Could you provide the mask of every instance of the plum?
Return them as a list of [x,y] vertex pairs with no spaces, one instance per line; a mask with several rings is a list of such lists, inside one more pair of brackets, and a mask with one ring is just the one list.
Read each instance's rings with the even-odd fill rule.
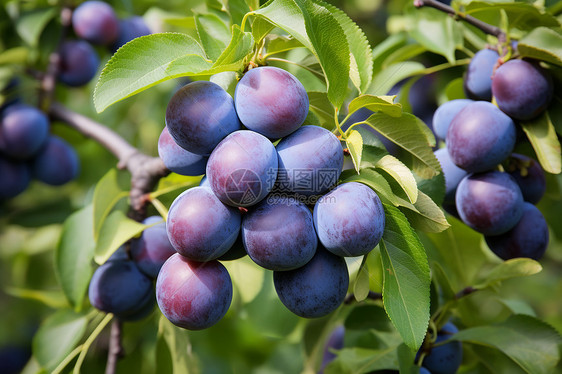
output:
[[23,192],[29,185],[31,178],[28,166],[24,163],[7,159],[0,155],[0,174],[1,178],[0,185],[0,201],[3,200],[12,198]]
[[476,53],[469,64],[467,72],[464,78],[464,89],[468,98],[475,100],[479,100],[490,101],[492,98],[492,77],[495,65],[500,56],[495,50],[487,49],[483,49]]
[[92,43],[102,45],[108,45],[115,41],[119,32],[119,25],[117,17],[112,7],[108,4],[101,1],[90,0],[82,3],[74,10],[72,17],[72,26],[77,36]]
[[533,204],[537,204],[545,193],[546,189],[546,179],[543,169],[537,161],[524,155],[514,153],[510,157],[507,162],[505,169],[515,180],[519,186],[523,195],[524,200]]
[[435,112],[433,119],[433,128],[434,132],[439,139],[445,140],[447,133],[449,127],[454,117],[464,108],[474,101],[467,99],[455,99],[447,102],[439,106]]
[[140,238],[132,241],[130,250],[132,258],[142,272],[152,278],[156,278],[160,269],[165,261],[172,255],[176,253],[175,249],[169,241],[166,229],[166,224],[160,216],[152,216],[144,219],[143,224],[148,225],[154,225],[144,230]]
[[32,173],[35,178],[49,185],[58,186],[69,182],[77,177],[80,168],[79,159],[74,148],[61,138],[54,136],[50,136],[47,143],[37,155],[33,161],[32,166]]
[[158,152],[160,157],[168,169],[173,172],[181,175],[192,176],[204,175],[208,158],[208,157],[192,153],[177,145],[174,139],[170,135],[167,127],[164,127],[158,141]]
[[133,16],[119,21],[119,32],[117,38],[113,44],[112,49],[114,52],[127,43],[132,40],[139,37],[151,34],[151,30],[147,25],[142,17],[138,16]]
[[60,48],[60,59],[58,77],[59,81],[69,86],[74,87],[82,86],[90,82],[97,72],[100,62],[97,53],[88,42],[81,40],[76,41],[65,41]]
[[8,108],[3,112],[0,124],[0,151],[12,158],[20,160],[27,160],[37,154],[46,143],[48,138],[50,125],[47,117],[43,112],[36,108],[22,104],[16,104]]
[[[445,344],[434,347],[432,347],[430,353],[425,356],[422,365],[433,374],[455,374],[461,365],[462,359],[462,343],[458,341],[452,341]],[[445,324],[438,333],[435,343],[439,343],[448,339],[459,331],[458,329],[454,324],[450,323]]]
[[458,185],[463,178],[467,176],[467,172],[461,169],[454,164],[451,159],[446,148],[442,148],[434,152],[434,153],[441,166],[445,181],[445,194],[443,203],[443,207],[446,211],[455,216],[459,216],[455,204],[455,197]]

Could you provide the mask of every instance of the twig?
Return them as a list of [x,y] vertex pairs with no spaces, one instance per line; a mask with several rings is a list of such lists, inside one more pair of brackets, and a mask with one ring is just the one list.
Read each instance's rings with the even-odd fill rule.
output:
[[[367,294],[367,299],[376,300],[382,300],[382,294],[377,292],[369,291],[368,296]],[[344,300],[344,304],[350,304],[354,302],[355,301],[355,297],[353,293],[348,295],[347,295],[345,299]]]
[[111,328],[109,344],[108,357],[106,367],[105,374],[115,374],[117,362],[119,358],[123,357],[124,351],[121,343],[122,341],[121,337],[122,333],[122,322],[116,318],[113,322]]
[[464,297],[469,295],[479,290],[469,286],[456,293],[455,296],[455,300],[457,300]]

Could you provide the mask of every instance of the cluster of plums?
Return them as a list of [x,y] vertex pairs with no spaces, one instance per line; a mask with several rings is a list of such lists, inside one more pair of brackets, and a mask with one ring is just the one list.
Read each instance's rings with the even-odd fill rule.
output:
[[[553,87],[549,73],[536,63],[517,59],[508,61],[497,67],[499,56],[496,51],[487,49],[478,52],[470,63],[464,82],[465,92],[470,99],[452,100],[440,106],[434,114],[433,127],[436,135],[446,142],[446,148],[439,149],[435,153],[442,167],[446,183],[446,194],[443,206],[450,213],[460,218],[465,224],[484,235],[489,248],[501,258],[505,260],[517,257],[541,258],[546,249],[549,238],[547,223],[539,210],[534,206],[542,197],[546,189],[545,174],[536,160],[523,155],[512,153],[515,146],[517,129],[514,121],[529,120],[541,114],[549,104],[552,97]],[[502,162],[504,171],[497,170]],[[494,97],[497,106],[489,102]]]
[[106,46],[113,52],[128,42],[138,37],[150,34],[150,30],[141,17],[135,16],[120,20],[117,17],[112,7],[106,3],[94,0],[84,2],[75,9],[72,16],[72,27],[79,40],[68,40],[62,43],[59,50],[60,56],[58,80],[67,85],[74,87],[85,85],[94,77],[98,69],[100,62],[99,56],[92,45]]

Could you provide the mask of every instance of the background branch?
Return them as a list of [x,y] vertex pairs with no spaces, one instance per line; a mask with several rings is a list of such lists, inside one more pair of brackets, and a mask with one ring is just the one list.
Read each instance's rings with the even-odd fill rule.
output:
[[[377,292],[369,291],[369,294],[367,295],[367,299],[376,300],[382,300],[382,294]],[[355,296],[352,292],[352,294],[347,295],[345,299],[344,300],[344,304],[350,304],[354,302],[355,300]]]

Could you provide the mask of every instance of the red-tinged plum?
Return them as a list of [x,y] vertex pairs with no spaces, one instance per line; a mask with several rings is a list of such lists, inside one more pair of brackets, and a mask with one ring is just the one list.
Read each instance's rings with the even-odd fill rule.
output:
[[[433,374],[455,374],[459,368],[462,362],[462,343],[458,341],[452,341],[438,346],[432,347],[430,352],[424,358],[422,365]],[[438,333],[435,343],[440,343],[450,338],[450,337],[458,332],[458,328],[453,324],[449,322],[441,328],[441,329]]]
[[77,7],[73,13],[72,18],[72,26],[77,36],[92,43],[102,45],[108,45],[115,41],[119,32],[119,23],[116,15],[112,7],[108,4],[101,1],[86,1]]
[[329,252],[319,246],[315,255],[307,264],[300,268],[294,270],[274,272],[274,286],[281,301],[292,313],[305,318],[316,318],[324,316],[336,310],[343,303],[349,284],[349,276],[346,263],[344,259]]
[[483,49],[476,53],[469,64],[467,72],[464,78],[464,89],[466,94],[470,99],[477,100],[491,101],[492,97],[492,77],[496,63],[500,56],[496,51],[489,49]]
[[345,327],[340,325],[333,330],[328,339],[324,347],[323,357],[322,362],[321,368],[318,374],[323,374],[325,369],[327,365],[331,362],[337,357],[333,350],[339,350],[343,349],[344,345]]
[[59,81],[69,86],[74,87],[82,86],[90,82],[97,72],[100,62],[97,53],[89,43],[85,41],[80,40],[78,41],[67,41],[62,44],[60,48],[60,60],[58,76]]
[[543,112],[549,104],[553,95],[553,83],[550,74],[536,63],[516,59],[507,61],[497,69],[493,78],[492,89],[493,94],[499,108],[505,113],[511,117],[518,120],[528,120],[537,116]]
[[96,269],[90,282],[89,291],[89,296],[90,302],[95,308],[124,318],[133,315],[143,308],[146,304],[148,299],[152,298],[153,288],[151,279],[141,272],[135,264],[131,261],[110,261],[102,265]]
[[241,124],[236,113],[232,97],[217,84],[206,81],[197,81],[188,84],[179,89],[173,96],[167,106],[165,119],[168,130],[170,134],[179,146],[192,153],[203,155],[209,155],[221,140],[231,133],[241,128]]
[[181,175],[192,176],[197,176],[205,173],[208,157],[192,153],[177,145],[176,143],[169,133],[167,127],[164,127],[158,141],[158,152],[160,157],[168,169],[173,172]]
[[147,25],[142,17],[138,16],[133,16],[119,21],[119,32],[117,38],[112,47],[112,49],[114,52],[127,43],[132,40],[139,37],[151,34],[151,30]]
[[75,179],[79,172],[80,167],[78,156],[73,148],[65,141],[55,136],[50,136],[46,144],[36,156],[32,164],[32,173],[34,177],[44,183],[55,186],[63,185]]
[[133,260],[142,272],[152,278],[156,278],[160,269],[166,260],[172,255],[176,253],[176,251],[168,239],[166,228],[166,224],[160,216],[152,216],[144,219],[143,224],[148,225],[154,225],[144,230],[140,238],[132,242],[130,251]]
[[0,201],[3,200],[12,198],[23,192],[29,185],[31,178],[29,168],[25,163],[9,160],[1,156],[0,157]]
[[458,186],[456,194],[456,207],[463,222],[473,229],[486,235],[498,235],[506,232],[515,226],[523,214],[523,199],[521,191],[514,179],[509,174],[497,171],[478,174],[472,174],[464,178]]
[[241,217],[239,210],[225,205],[219,200],[209,188],[201,187],[195,187],[184,192],[175,199],[170,208],[167,223],[167,231],[169,240],[178,253],[193,261],[205,262],[216,259],[226,253],[233,245],[240,231]]
[[340,142],[335,135],[328,130],[318,126],[304,126],[279,142],[276,148],[279,156],[279,168],[277,180],[277,186],[280,192],[295,192],[307,196],[323,193],[336,184],[343,166],[343,150]]
[[443,207],[446,211],[455,216],[459,216],[455,204],[455,197],[458,185],[463,178],[467,176],[467,172],[465,170],[461,169],[454,164],[451,159],[446,148],[442,148],[434,152],[434,154],[440,163],[444,176],[446,189],[443,203]]
[[158,306],[165,317],[177,326],[190,330],[200,330],[210,327],[218,322],[227,312],[232,300],[233,289],[231,279],[225,267],[217,261],[202,263],[191,261],[176,253],[168,259],[159,273],[156,284],[156,294]]
[[447,149],[452,160],[457,166],[469,172],[483,172],[493,169],[510,155],[514,147],[516,139],[516,128],[512,120],[491,103],[482,101],[478,101],[468,105],[455,116],[448,130],[446,139]]
[[524,203],[522,216],[518,223],[509,231],[501,235],[485,237],[486,242],[491,250],[499,257],[504,260],[521,257],[525,257],[538,260],[542,257],[547,248],[549,240],[549,233],[547,224],[545,219],[541,212],[533,205],[529,203]]
[[252,69],[245,74],[236,86],[234,98],[236,109],[241,122],[249,129],[257,132],[271,139],[276,139],[289,135],[302,125],[308,113],[309,107],[309,100],[305,88],[295,76],[280,68],[266,66]]
[[374,191],[365,185],[357,182],[351,182],[340,185],[317,201],[314,208],[314,224],[320,241],[327,250],[339,256],[353,257],[367,254],[376,247],[382,237],[385,226],[385,213],[379,197]]
[[232,246],[228,251],[217,259],[217,260],[222,261],[229,261],[236,260],[243,257],[247,255],[247,253],[245,249],[243,244],[242,235],[240,234],[233,245]]
[[249,211],[243,218],[241,230],[244,246],[251,259],[259,265],[267,269],[277,271],[291,270],[304,266],[314,255],[317,247],[318,241],[314,228],[313,218],[311,212],[305,205],[290,197],[276,196],[272,195]]
[[441,105],[437,108],[433,117],[433,129],[436,136],[443,140],[447,139],[446,138],[448,129],[454,117],[464,108],[474,101],[467,99],[455,99],[457,100],[452,100]]
[[223,203],[233,206],[249,207],[256,204],[265,198],[272,189],[276,181],[278,165],[278,156],[274,146],[269,139],[255,132],[246,130],[240,130],[229,135],[219,143],[211,155],[207,164],[206,175],[212,190]]
[[523,199],[529,203],[536,204],[541,200],[546,190],[546,179],[543,169],[537,161],[524,155],[513,153],[507,161],[505,168],[505,171],[513,177],[519,186],[523,195]]
[[29,159],[36,154],[47,141],[49,133],[49,121],[46,115],[36,108],[26,105],[18,104],[10,107],[5,110],[2,116],[0,124],[0,151],[12,158],[20,160],[25,160]]

